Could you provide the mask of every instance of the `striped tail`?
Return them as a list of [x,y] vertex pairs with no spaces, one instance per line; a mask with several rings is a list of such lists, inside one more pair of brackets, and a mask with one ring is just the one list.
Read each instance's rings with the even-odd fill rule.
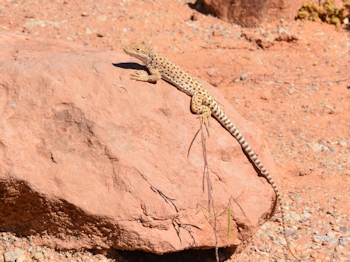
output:
[[295,259],[299,260],[294,253],[289,241],[288,241],[286,233],[285,218],[285,210],[283,204],[282,198],[279,190],[278,189],[276,184],[271,176],[261,162],[255,153],[249,145],[241,133],[229,119],[214,100],[210,107],[213,116],[222,124],[239,143],[245,152],[254,163],[257,168],[258,168],[268,181],[271,185],[277,197],[277,199],[280,205],[281,215],[281,222],[283,230],[283,234],[287,244],[287,248]]

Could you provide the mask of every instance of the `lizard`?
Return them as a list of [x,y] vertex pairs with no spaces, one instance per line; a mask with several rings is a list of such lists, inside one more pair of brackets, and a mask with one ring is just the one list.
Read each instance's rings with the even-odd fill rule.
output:
[[139,81],[155,83],[162,78],[173,85],[181,91],[192,97],[191,100],[191,111],[196,114],[199,114],[209,134],[209,125],[211,116],[214,116],[218,121],[238,142],[250,159],[268,181],[272,187],[277,197],[277,199],[280,205],[281,215],[281,222],[283,230],[283,234],[287,244],[287,248],[295,259],[299,260],[296,256],[286,234],[285,217],[285,210],[284,208],[281,194],[274,180],[240,132],[220,107],[217,101],[208,92],[201,83],[180,67],[178,66],[167,58],[158,54],[149,46],[142,43],[138,43],[134,42],[124,47],[125,53],[140,60],[147,68],[150,74],[148,74],[142,71],[137,71],[131,75],[131,79]]

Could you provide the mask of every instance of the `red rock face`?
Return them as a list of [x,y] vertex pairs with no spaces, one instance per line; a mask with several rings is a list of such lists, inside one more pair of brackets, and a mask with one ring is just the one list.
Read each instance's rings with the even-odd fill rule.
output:
[[304,1],[300,0],[295,1],[279,0],[207,0],[203,0],[203,2],[209,11],[221,19],[238,24],[245,27],[258,27],[263,22],[271,22],[281,18],[289,20],[293,20]]
[[[159,254],[193,248],[209,248],[215,245],[213,230],[204,216],[208,196],[202,185],[204,163],[200,135],[194,141],[188,157],[187,152],[193,138],[200,125],[198,118],[190,112],[190,98],[162,80],[155,85],[131,81],[129,76],[137,66],[136,60],[126,55],[113,52],[93,50],[62,42],[5,34],[1,34],[0,39],[3,50],[0,65],[0,90],[2,94],[0,104],[0,154],[1,230],[15,233],[22,236],[31,236],[39,243],[50,247],[70,249],[116,248],[126,250],[142,250]],[[264,178],[260,178],[236,141],[214,118],[211,123],[211,135],[206,141],[207,157],[215,209],[222,212],[230,201],[231,223],[231,238],[227,237],[227,215],[219,217],[217,229],[219,246],[238,246],[253,234],[274,207],[274,191]],[[241,131],[275,179],[280,178],[272,159],[256,126],[242,118],[215,88],[206,83],[206,88],[223,104],[226,113]],[[198,206],[203,207],[203,211],[198,212]]]
[[203,2],[208,9],[214,14],[220,18],[224,20],[229,22],[233,22],[240,25],[248,27],[254,27],[258,25],[263,19],[266,15],[266,12],[270,1],[266,1],[254,0],[253,1],[247,0],[236,0],[238,1],[230,0],[204,0]]

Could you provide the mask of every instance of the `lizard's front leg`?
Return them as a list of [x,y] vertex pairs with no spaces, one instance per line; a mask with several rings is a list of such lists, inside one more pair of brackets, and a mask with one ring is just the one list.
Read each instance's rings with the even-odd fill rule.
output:
[[154,83],[161,79],[161,74],[158,70],[154,69],[149,69],[149,72],[152,74],[148,75],[146,72],[142,71],[138,71],[131,75],[131,79],[133,79],[138,81],[149,82]]
[[200,114],[202,121],[204,124],[207,130],[209,136],[209,130],[211,113],[211,109],[207,106],[203,104],[204,98],[205,98],[202,93],[201,95],[199,92],[196,92],[192,97],[191,104],[191,108],[192,112],[196,114]]

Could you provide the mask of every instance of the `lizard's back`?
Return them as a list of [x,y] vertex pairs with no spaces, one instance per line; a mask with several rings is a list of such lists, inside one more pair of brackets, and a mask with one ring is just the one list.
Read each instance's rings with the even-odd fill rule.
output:
[[196,92],[200,91],[204,92],[205,90],[201,84],[188,73],[183,69],[178,66],[167,58],[159,55],[157,53],[153,53],[151,57],[151,61],[146,65],[149,70],[154,69],[158,70],[161,74],[163,79],[169,82],[175,86],[181,91],[191,96],[193,96]]

